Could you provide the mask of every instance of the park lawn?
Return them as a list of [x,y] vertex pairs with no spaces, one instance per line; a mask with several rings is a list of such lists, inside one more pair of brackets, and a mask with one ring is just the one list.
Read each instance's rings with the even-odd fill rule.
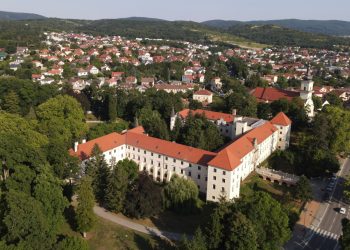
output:
[[140,233],[127,229],[103,219],[99,218],[94,228],[90,233],[88,243],[91,250],[99,250],[122,249],[143,249],[147,250],[150,249],[173,249],[166,241],[159,238]]
[[[110,222],[101,218],[97,218],[97,222],[93,229],[89,232],[87,236],[87,240],[90,250],[111,250],[128,249],[132,250],[143,249],[147,250],[158,249],[162,249],[167,250],[174,249],[170,243],[157,237],[153,237],[145,234],[136,232]],[[73,231],[68,223],[64,223],[61,228],[62,234],[70,236],[76,236],[81,237],[80,233]]]

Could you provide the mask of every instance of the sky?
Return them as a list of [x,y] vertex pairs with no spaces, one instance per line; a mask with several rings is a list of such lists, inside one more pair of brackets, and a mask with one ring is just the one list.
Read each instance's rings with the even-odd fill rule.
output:
[[202,21],[216,19],[248,21],[246,20],[265,20],[295,18],[300,19],[335,20],[341,20],[350,21],[349,8],[350,10],[350,0],[244,0],[131,0],[127,1],[123,0],[0,0],[0,10],[4,11],[23,12],[39,14],[49,17],[69,18],[78,19],[90,19],[119,18],[135,16],[142,17],[150,17],[171,20],[181,20]]

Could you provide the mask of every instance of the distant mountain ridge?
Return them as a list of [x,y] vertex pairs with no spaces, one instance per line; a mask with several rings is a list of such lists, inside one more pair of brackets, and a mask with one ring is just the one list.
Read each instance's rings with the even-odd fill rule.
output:
[[33,20],[42,19],[46,19],[46,17],[41,15],[29,13],[8,12],[4,11],[0,11],[0,20]]
[[228,29],[240,25],[276,25],[282,27],[296,30],[305,32],[322,34],[336,36],[350,36],[350,22],[346,21],[332,20],[310,20],[288,19],[283,19],[279,20],[264,20],[250,21],[242,22],[244,21],[226,20],[210,20],[201,23],[204,25],[211,27],[223,29]]

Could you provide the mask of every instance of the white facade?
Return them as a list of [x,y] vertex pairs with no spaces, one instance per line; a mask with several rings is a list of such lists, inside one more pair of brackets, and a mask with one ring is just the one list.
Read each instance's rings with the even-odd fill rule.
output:
[[[108,164],[113,165],[119,161],[125,159],[130,159],[137,163],[139,167],[139,171],[145,171],[152,176],[155,181],[168,182],[174,174],[187,179],[192,179],[197,185],[200,191],[206,194],[206,200],[216,202],[222,197],[229,200],[239,197],[241,182],[251,173],[277,149],[284,149],[288,147],[290,134],[290,124],[285,126],[280,126],[273,122],[266,121],[251,129],[229,145],[220,151],[216,153],[205,151],[150,137],[140,132],[140,128],[136,128],[137,132],[130,130],[123,134],[114,133],[94,140],[90,142],[85,142],[81,144],[76,144],[74,150],[71,150],[72,155],[90,155],[83,150],[91,149],[95,144],[108,145],[112,142],[117,144],[111,148],[103,150],[103,155]],[[83,165],[89,158],[87,157],[83,162]],[[276,117],[272,120],[280,121]],[[192,157],[197,154],[196,158]]]

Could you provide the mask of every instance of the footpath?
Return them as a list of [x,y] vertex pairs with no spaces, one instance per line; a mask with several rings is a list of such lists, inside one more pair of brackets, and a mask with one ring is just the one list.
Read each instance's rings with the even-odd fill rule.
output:
[[94,213],[98,216],[111,222],[122,226],[142,233],[167,239],[169,240],[173,240],[178,241],[182,238],[183,235],[176,233],[159,230],[158,228],[150,227],[135,223],[120,217],[113,213],[107,211],[103,208],[95,205],[94,209]]

